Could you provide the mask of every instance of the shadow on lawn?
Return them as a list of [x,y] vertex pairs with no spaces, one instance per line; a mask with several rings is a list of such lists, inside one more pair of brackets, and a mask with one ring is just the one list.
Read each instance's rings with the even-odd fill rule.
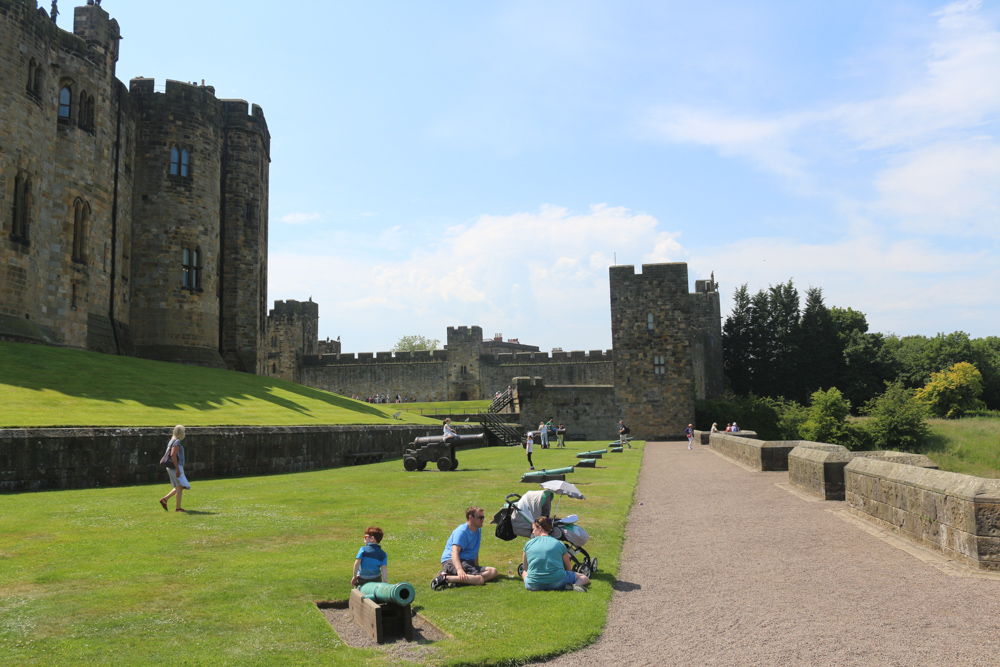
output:
[[312,410],[293,398],[278,395],[275,390],[335,407],[386,420],[390,415],[375,406],[293,383],[254,375],[200,367],[183,367],[182,371],[176,364],[105,355],[97,353],[24,344],[0,343],[3,347],[4,364],[0,364],[0,385],[4,384],[38,391],[51,390],[70,396],[114,403],[130,400],[148,407],[167,409],[195,408],[201,410],[219,410],[229,403],[255,399],[303,414],[310,414]]

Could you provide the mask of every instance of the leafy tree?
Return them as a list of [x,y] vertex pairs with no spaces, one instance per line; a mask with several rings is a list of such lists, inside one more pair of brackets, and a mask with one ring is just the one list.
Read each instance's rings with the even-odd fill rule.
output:
[[916,452],[922,447],[929,433],[929,428],[926,422],[927,411],[925,406],[913,399],[913,390],[907,390],[899,380],[888,384],[884,393],[866,404],[862,411],[870,416],[863,424],[862,429],[866,432],[873,447],[877,449]]
[[981,373],[971,364],[964,362],[958,362],[949,369],[932,374],[930,379],[925,386],[915,392],[915,400],[926,405],[932,414],[947,418],[958,418],[970,410],[981,409],[983,405],[979,398],[983,389]]
[[399,340],[392,348],[392,352],[408,352],[426,350],[435,350],[440,343],[440,339],[433,339],[425,337],[421,335],[404,335]]
[[797,358],[796,389],[794,397],[798,400],[805,400],[810,394],[818,389],[835,386],[839,378],[843,364],[843,345],[835,322],[829,310],[824,303],[821,288],[810,287],[807,291],[806,305],[799,323],[799,344],[795,354]]
[[994,410],[1000,410],[1000,337],[992,337],[971,340],[973,358],[969,361],[982,373],[983,385],[983,392],[981,397],[987,409]]
[[751,321],[750,298],[746,282],[735,290],[733,297],[733,307],[723,326],[723,359],[724,371],[733,391],[739,394],[747,394],[751,391],[750,360],[750,325]]
[[844,396],[855,406],[861,406],[878,396],[888,382],[896,379],[896,369],[891,355],[886,349],[884,336],[880,333],[866,333],[857,328],[845,335],[841,333],[843,363],[840,368],[840,374],[834,384],[843,391]]
[[826,391],[820,390],[813,392],[807,420],[800,426],[800,434],[803,439],[818,442],[843,445],[849,447],[854,447],[857,442],[857,438],[847,424],[847,418],[850,413],[851,406],[838,389],[834,387]]

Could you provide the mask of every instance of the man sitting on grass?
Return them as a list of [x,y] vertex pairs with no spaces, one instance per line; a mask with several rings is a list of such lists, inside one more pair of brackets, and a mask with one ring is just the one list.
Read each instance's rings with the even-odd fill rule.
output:
[[449,585],[482,585],[496,578],[498,573],[494,567],[481,567],[478,560],[483,524],[485,518],[484,509],[473,506],[466,509],[466,523],[460,525],[450,534],[441,557],[441,571],[432,579],[431,586],[432,590],[438,590]]

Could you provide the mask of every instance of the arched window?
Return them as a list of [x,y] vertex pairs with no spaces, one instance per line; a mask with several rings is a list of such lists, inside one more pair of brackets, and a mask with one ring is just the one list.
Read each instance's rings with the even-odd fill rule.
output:
[[200,248],[184,248],[182,254],[182,284],[184,288],[192,290],[201,290],[201,263]]
[[67,85],[60,90],[59,101],[59,119],[67,121],[71,118],[72,93],[71,86]]
[[185,177],[190,176],[190,155],[187,148],[180,148],[176,146],[171,147],[170,175]]
[[73,262],[86,263],[86,245],[89,223],[90,207],[88,203],[78,198],[74,204],[74,218],[73,235],[72,258]]

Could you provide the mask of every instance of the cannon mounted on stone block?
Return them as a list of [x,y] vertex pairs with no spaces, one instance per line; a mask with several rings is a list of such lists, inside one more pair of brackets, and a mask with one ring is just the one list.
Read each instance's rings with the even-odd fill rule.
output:
[[459,435],[446,440],[443,435],[419,437],[414,439],[404,452],[404,468],[408,471],[424,470],[429,462],[436,462],[438,469],[443,472],[456,470],[458,466],[458,460],[454,449],[458,446],[484,444],[486,439],[485,433]]

